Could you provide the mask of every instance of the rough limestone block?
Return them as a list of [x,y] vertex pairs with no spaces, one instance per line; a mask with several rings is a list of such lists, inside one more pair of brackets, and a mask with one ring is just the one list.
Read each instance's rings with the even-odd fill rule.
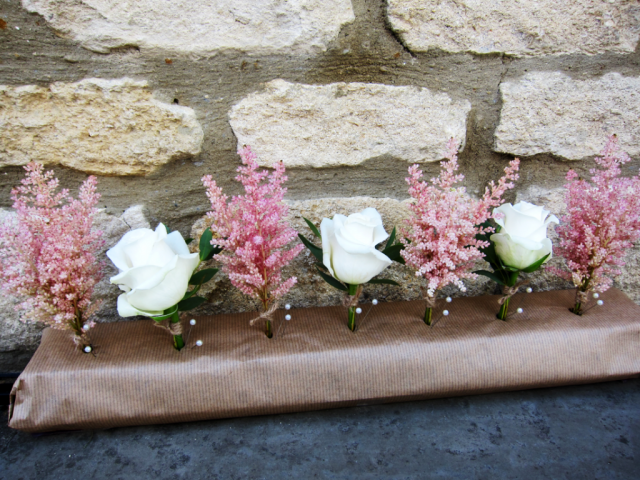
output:
[[203,131],[192,109],[155,100],[145,82],[125,78],[114,80],[88,79],[75,83],[53,83],[48,87],[32,86],[0,86],[0,166],[23,165],[32,160],[48,165],[57,164],[100,175],[145,175],[172,160],[199,154],[203,139]]
[[281,160],[289,167],[354,166],[376,156],[390,155],[412,162],[426,162],[442,160],[448,138],[454,137],[464,143],[466,131],[466,119],[471,107],[467,100],[455,101],[443,93],[434,93],[425,88],[410,86],[393,86],[363,83],[337,83],[325,85],[310,85],[289,83],[283,80],[273,80],[265,85],[265,89],[249,95],[233,107],[229,115],[231,125],[238,140],[238,146],[251,145],[262,165],[269,166]]
[[302,0],[292,1],[270,0],[192,0],[180,3],[154,0],[57,0],[21,0],[27,11],[39,13],[62,35],[78,41],[87,49],[106,54],[113,48],[136,45],[143,50],[160,50],[191,53],[209,53],[225,49],[234,49],[257,54],[287,53],[310,54],[325,51],[329,42],[338,35],[341,26],[355,19],[350,0]]
[[610,73],[596,79],[576,80],[560,72],[532,72],[515,81],[503,82],[500,87],[503,103],[500,121],[495,133],[495,151],[526,156],[542,153],[550,153],[573,160],[581,159],[599,154],[606,143],[607,136],[614,133],[618,135],[622,149],[631,155],[640,154],[640,77],[626,77],[616,73]]
[[471,52],[483,54],[501,52],[517,56],[562,55],[569,54],[631,53],[635,50],[640,34],[640,7],[635,1],[623,0],[571,0],[563,3],[553,0],[502,0],[488,1],[466,0],[388,0],[388,19],[391,26],[410,49],[416,51],[439,49],[450,52]]

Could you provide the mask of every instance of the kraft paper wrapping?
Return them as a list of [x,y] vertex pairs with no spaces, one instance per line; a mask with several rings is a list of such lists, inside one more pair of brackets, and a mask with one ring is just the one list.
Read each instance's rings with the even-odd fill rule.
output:
[[[188,323],[185,327],[186,348],[180,352],[173,350],[170,336],[150,320],[97,325],[91,332],[96,356],[76,351],[68,333],[47,329],[37,352],[14,386],[9,426],[31,432],[167,423],[288,412],[594,382],[634,377],[640,375],[640,308],[619,291],[612,289],[601,296],[605,304],[579,317],[567,311],[574,299],[573,290],[518,295],[511,302],[514,311],[522,298],[523,314],[514,313],[506,323],[495,318],[499,307],[496,296],[457,299],[445,306],[452,312],[430,328],[423,323],[424,302],[380,303],[362,320],[370,305],[363,305],[359,328],[354,335],[346,326],[347,314],[343,307],[290,310],[292,319],[275,339],[267,339],[261,328],[247,325],[254,313],[200,317],[190,333]],[[284,315],[284,311],[277,311],[275,331]],[[196,340],[203,340],[203,347],[194,347]]]

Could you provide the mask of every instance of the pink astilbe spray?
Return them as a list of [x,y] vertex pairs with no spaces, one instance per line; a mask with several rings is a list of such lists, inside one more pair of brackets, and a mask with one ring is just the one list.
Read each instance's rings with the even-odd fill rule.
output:
[[518,179],[519,159],[514,159],[504,171],[505,175],[495,185],[493,180],[485,190],[484,196],[480,199],[471,198],[464,187],[455,187],[465,176],[454,173],[458,170],[457,155],[457,144],[452,138],[447,145],[446,161],[441,162],[441,172],[438,178],[431,178],[431,185],[421,180],[423,175],[417,164],[409,168],[409,176],[406,180],[409,185],[409,194],[415,200],[408,206],[414,215],[407,221],[409,228],[402,231],[402,241],[405,247],[401,253],[407,265],[414,269],[416,276],[425,278],[428,284],[423,292],[428,305],[424,320],[430,325],[431,319],[431,308],[434,304],[437,291],[450,284],[454,284],[463,291],[467,290],[461,280],[477,277],[470,271],[476,260],[484,256],[480,249],[488,246],[488,242],[477,240],[475,235],[493,232],[493,228],[484,228],[479,226],[491,217],[491,208],[501,204],[504,192],[514,186],[512,182]]
[[283,200],[286,190],[282,185],[286,180],[284,163],[278,162],[270,175],[266,169],[259,172],[255,154],[246,146],[238,151],[244,165],[238,168],[239,175],[235,178],[244,186],[245,195],[234,196],[230,202],[209,174],[202,179],[211,203],[211,211],[207,215],[212,224],[211,229],[214,235],[214,242],[225,249],[213,258],[221,262],[223,271],[227,273],[232,284],[245,294],[259,301],[264,309],[263,317],[267,322],[267,334],[270,335],[270,318],[277,305],[277,301],[290,290],[297,281],[296,276],[283,280],[281,270],[305,248],[301,243],[288,249],[285,247],[298,235],[285,219],[289,209]]
[[21,185],[12,190],[13,207],[17,214],[15,219],[0,226],[0,275],[3,290],[24,300],[15,308],[24,310],[23,318],[44,323],[56,329],[69,329],[80,337],[84,334],[83,325],[93,323],[86,321],[97,306],[90,305],[94,287],[102,275],[102,264],[97,261],[94,252],[102,246],[101,232],[92,230],[93,220],[100,195],[96,191],[97,179],[91,175],[81,186],[78,199],[73,199],[65,188],[57,193],[58,180],[51,171],[44,173],[42,165],[32,162],[25,167],[27,174]]
[[576,304],[573,311],[579,315],[590,291],[602,292],[608,289],[612,283],[610,276],[622,273],[617,267],[624,265],[623,257],[626,249],[631,248],[640,237],[640,177],[620,178],[621,166],[630,161],[630,157],[619,149],[616,135],[611,135],[608,140],[600,156],[595,159],[599,168],[591,169],[591,183],[578,177],[577,173],[571,169],[566,176],[566,190],[565,199],[568,214],[561,218],[561,224],[556,230],[559,236],[560,246],[556,250],[560,256],[564,257],[569,271],[553,268],[554,273],[568,280],[572,280],[577,289]]

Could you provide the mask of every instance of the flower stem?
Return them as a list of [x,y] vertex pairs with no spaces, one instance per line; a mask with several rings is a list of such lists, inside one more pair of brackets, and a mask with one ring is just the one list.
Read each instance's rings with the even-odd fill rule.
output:
[[581,315],[582,313],[581,311],[582,305],[580,302],[576,302],[574,306],[571,310],[571,312],[577,315]]
[[431,326],[432,322],[432,307],[426,307],[424,315],[424,321],[427,325]]
[[273,336],[272,328],[272,324],[270,320],[266,320],[265,323],[265,333],[268,338],[272,338]]
[[355,322],[356,314],[355,310],[356,308],[357,307],[353,306],[348,308],[348,327],[352,332],[355,331],[356,326]]
[[[173,336],[174,348],[178,350],[181,350],[184,346],[184,341],[181,333],[180,335],[175,335]],[[180,319],[179,314],[177,309],[177,307],[175,311],[172,315],[170,321],[172,323],[179,323]]]
[[[348,311],[348,327],[353,333],[356,328],[356,306],[349,306]],[[351,297],[358,295],[359,285],[353,285],[349,284],[348,287],[349,288],[348,293]]]
[[497,316],[500,320],[506,321],[507,315],[508,315],[508,311],[510,300],[510,298],[507,298],[501,306],[500,310]]

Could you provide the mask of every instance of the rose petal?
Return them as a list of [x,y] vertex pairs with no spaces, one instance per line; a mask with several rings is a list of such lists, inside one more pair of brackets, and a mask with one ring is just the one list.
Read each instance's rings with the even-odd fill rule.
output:
[[357,285],[365,283],[388,267],[392,262],[387,256],[378,251],[374,248],[370,247],[368,252],[362,253],[355,253],[347,252],[341,245],[336,236],[329,239],[331,246],[331,263],[334,273],[334,277],[348,284]]
[[[159,310],[164,310],[175,305],[181,300],[188,288],[188,282],[199,262],[199,255],[196,253],[184,256],[182,255],[175,257],[175,261],[162,268],[160,272],[152,279],[137,288],[126,294],[129,302],[134,307],[144,311]],[[162,277],[161,281],[157,282],[158,274]]]
[[360,212],[362,215],[367,216],[374,221],[376,225],[374,230],[373,245],[374,246],[385,240],[389,237],[389,234],[385,231],[380,213],[374,208],[369,207]]
[[[321,222],[320,229],[322,240],[323,263],[327,268],[332,276],[335,278],[335,275],[331,263],[331,256],[332,250],[329,238],[335,236],[334,227],[334,221],[325,217]],[[339,216],[337,214],[334,218]]]
[[341,229],[336,232],[353,243],[367,246],[371,246],[373,243],[373,237],[375,225],[369,218],[363,215],[357,213],[349,216],[343,225]]
[[158,234],[150,230],[144,229],[149,231],[147,234],[138,238],[124,247],[124,252],[129,260],[131,267],[135,267],[145,265],[148,263],[148,259],[154,244],[157,240]]
[[185,241],[179,231],[174,231],[167,235],[164,240],[166,244],[170,247],[175,254],[182,255],[188,255],[191,253]]
[[535,205],[528,202],[521,201],[514,205],[514,209],[522,213],[532,217],[542,222],[544,219],[550,212],[544,209],[544,207]]
[[[550,252],[551,244],[550,240],[546,239],[542,242],[533,242],[527,239],[520,237],[513,237],[508,234],[499,233],[491,235],[490,239],[495,245],[495,249],[497,254],[505,265],[518,269],[523,269],[529,266]],[[534,247],[533,249],[526,247]]]
[[507,203],[494,210],[494,214],[499,211],[505,215],[502,226],[501,233],[506,233],[513,234],[524,237],[527,237],[540,226],[541,222],[535,218],[519,211],[514,208],[511,204]]
[[117,308],[118,314],[122,317],[128,317],[141,315],[146,316],[151,316],[162,315],[164,311],[150,311],[148,312],[140,310],[132,306],[129,302],[127,298],[126,294],[121,294],[117,300]]
[[[159,240],[154,243],[151,248],[147,259],[144,265],[153,265],[161,267],[172,261],[176,254],[172,249],[165,241],[170,237],[166,236],[163,240]],[[177,232],[179,236],[179,232]]]
[[137,288],[148,283],[152,279],[157,278],[156,284],[162,282],[162,267],[151,265],[143,265],[143,266],[132,268],[110,278],[110,283],[125,286],[128,290]]
[[118,269],[122,271],[132,267],[131,260],[125,251],[125,247],[132,243],[136,242],[146,235],[153,235],[154,233],[151,229],[141,228],[142,229],[137,229],[127,232],[120,240],[117,244],[106,252],[107,255]]

